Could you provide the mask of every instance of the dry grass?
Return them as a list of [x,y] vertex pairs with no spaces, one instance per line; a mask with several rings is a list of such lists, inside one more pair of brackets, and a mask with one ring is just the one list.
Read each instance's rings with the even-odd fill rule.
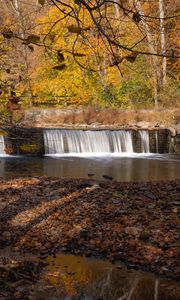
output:
[[180,124],[180,113],[178,109],[170,110],[165,110],[161,109],[157,110],[129,110],[107,109],[99,109],[95,107],[88,107],[87,109],[77,110],[67,110],[65,111],[57,110],[55,114],[51,113],[46,114],[47,110],[41,112],[41,115],[34,121],[34,126],[45,127],[59,127],[75,125],[100,126],[100,125],[105,126],[111,125],[116,126],[123,126],[134,125],[140,122],[147,122],[167,126]]

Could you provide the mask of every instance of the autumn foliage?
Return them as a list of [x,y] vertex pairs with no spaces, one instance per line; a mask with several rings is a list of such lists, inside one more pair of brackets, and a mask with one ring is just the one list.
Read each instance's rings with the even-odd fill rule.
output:
[[21,108],[31,106],[83,107],[93,105],[103,108],[107,107],[118,108],[146,108],[153,107],[154,103],[164,107],[178,106],[179,57],[178,48],[178,5],[177,1],[163,3],[162,0],[157,1],[150,5],[148,1],[137,1],[133,4],[129,1],[102,1],[100,6],[100,1],[77,1],[69,0],[65,3],[60,1],[34,1],[29,5],[20,0],[9,3],[3,0],[0,6],[0,11],[4,14],[1,21],[0,56],[2,63],[0,67],[0,98],[1,114],[5,113],[5,108],[13,108],[6,104],[12,101],[12,92],[20,99],[17,105],[21,104]]

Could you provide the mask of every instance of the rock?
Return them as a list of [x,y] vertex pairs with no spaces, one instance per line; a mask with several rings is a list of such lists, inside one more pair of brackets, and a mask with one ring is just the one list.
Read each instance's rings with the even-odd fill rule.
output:
[[147,129],[151,127],[152,127],[150,122],[141,121],[143,122],[138,122],[136,125],[138,128]]
[[161,124],[157,123],[153,126],[156,128],[160,127],[160,125]]
[[135,236],[139,235],[139,234],[141,230],[139,227],[126,227],[125,229],[125,233],[131,235]]
[[149,209],[154,209],[155,207],[155,205],[153,204],[151,204],[149,205],[148,206]]
[[9,231],[5,231],[4,233],[3,231],[3,238],[9,240],[11,237],[11,233]]
[[180,135],[180,126],[178,126],[176,130],[177,135]]
[[94,186],[96,183],[95,181],[91,180],[84,180],[80,185],[79,183],[79,188],[86,188]]
[[149,241],[150,236],[149,235],[147,232],[142,232],[139,237],[139,239],[140,239],[144,241]]
[[106,175],[102,175],[102,177],[108,180],[113,180],[113,177]]
[[178,134],[177,136],[176,134],[175,141],[175,142],[180,144],[180,134]]
[[178,212],[178,208],[176,207],[172,209],[172,212],[177,214]]
[[144,186],[145,187],[141,187],[140,186],[139,191],[147,191],[148,187]]
[[172,138],[173,137],[176,136],[176,132],[175,128],[171,127],[168,128],[168,129],[171,133]]
[[176,154],[180,154],[180,144],[178,145],[177,143],[174,147],[174,150]]
[[174,201],[170,204],[177,206],[180,206],[180,201]]
[[94,176],[96,174],[92,173],[88,173],[88,177],[90,177],[90,178]]
[[91,187],[89,187],[85,188],[89,191],[92,191],[98,189],[100,189],[101,188],[99,184],[97,183],[96,183]]
[[91,127],[95,128],[100,126],[101,124],[98,122],[94,122],[90,124],[93,126]]
[[120,209],[118,210],[114,213],[114,217],[117,217],[122,215],[127,214],[127,210]]
[[147,197],[152,200],[156,200],[156,196],[154,194],[150,193],[149,194],[148,192]]

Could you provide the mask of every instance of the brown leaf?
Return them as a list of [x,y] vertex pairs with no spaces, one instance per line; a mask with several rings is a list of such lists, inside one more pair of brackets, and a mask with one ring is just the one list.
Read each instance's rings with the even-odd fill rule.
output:
[[135,14],[134,12],[132,19],[136,22],[134,23],[139,23],[141,21],[141,17],[139,13],[137,12]]
[[87,31],[91,29],[91,27],[89,26],[86,27],[82,30]]
[[73,56],[78,57],[83,57],[87,55],[83,53],[81,53],[75,52],[74,51]]
[[3,31],[2,34],[4,38],[8,39],[12,38],[14,34],[13,33],[10,29]]
[[10,111],[18,110],[22,107],[18,104],[17,104],[9,102],[7,106],[7,107],[9,110]]
[[29,50],[32,52],[34,51],[34,47],[32,45],[28,45]]
[[45,0],[38,0],[38,2],[42,7],[45,3]]
[[57,55],[58,62],[60,62],[60,63],[64,61],[65,59],[63,54],[62,54],[61,50],[58,50]]
[[78,26],[72,25],[68,26],[67,27],[67,28],[70,33],[74,33],[79,34],[82,32],[82,28]]
[[122,58],[120,56],[116,56],[114,57],[113,58],[111,64],[109,66],[111,67],[116,66],[122,62]]
[[54,34],[50,34],[49,37],[50,41],[53,42],[55,41],[55,35]]
[[66,68],[66,64],[64,63],[65,64],[58,65],[53,67],[54,70],[62,70]]
[[130,55],[123,57],[123,58],[132,63],[134,63],[138,55],[138,53],[136,52],[131,53]]
[[39,42],[40,42],[40,36],[32,34],[33,35],[29,35],[26,40],[25,43],[28,44],[32,43],[35,44]]

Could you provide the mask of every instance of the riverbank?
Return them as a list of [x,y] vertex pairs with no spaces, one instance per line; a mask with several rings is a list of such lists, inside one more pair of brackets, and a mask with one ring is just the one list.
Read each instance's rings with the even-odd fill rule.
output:
[[2,250],[7,248],[12,251],[26,253],[32,253],[36,255],[49,255],[58,252],[66,252],[81,255],[106,258],[111,261],[121,261],[133,268],[153,272],[176,280],[180,279],[178,242],[179,232],[179,217],[178,213],[180,190],[180,181],[149,183],[120,183],[107,180],[98,182],[90,180],[68,180],[56,178],[35,178],[0,180],[0,206],[1,210],[0,237],[0,243]]
[[151,129],[149,130],[160,128],[162,129],[167,128],[172,128],[174,132],[179,132],[180,118],[179,109],[175,108],[171,109],[166,109],[162,108],[156,109],[111,109],[109,108],[103,109],[96,107],[88,107],[80,109],[57,109],[59,108],[40,109],[36,108],[32,109],[24,110],[22,119],[20,123],[22,127],[32,127],[32,122],[34,127],[55,128],[79,128],[83,129],[102,128],[110,128],[114,129],[119,128],[124,129]]

